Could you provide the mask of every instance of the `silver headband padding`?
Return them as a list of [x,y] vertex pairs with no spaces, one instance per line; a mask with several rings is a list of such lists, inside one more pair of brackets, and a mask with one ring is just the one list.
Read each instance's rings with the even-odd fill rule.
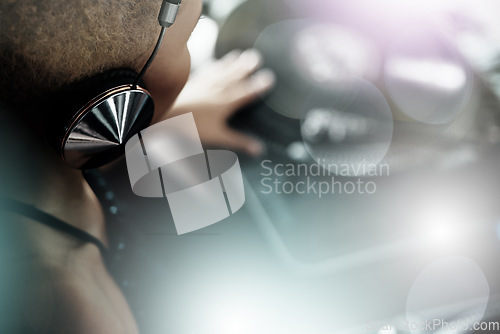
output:
[[161,7],[158,19],[161,26],[166,28],[170,27],[174,23],[178,13],[180,6],[180,4],[174,4],[164,0]]

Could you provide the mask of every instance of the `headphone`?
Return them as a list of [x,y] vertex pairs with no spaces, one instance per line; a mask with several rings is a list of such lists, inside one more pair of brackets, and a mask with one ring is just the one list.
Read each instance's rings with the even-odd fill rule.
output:
[[174,23],[180,7],[181,0],[163,0],[158,20],[162,28],[154,50],[139,74],[129,69],[115,69],[89,78],[69,86],[57,95],[57,104],[65,106],[62,114],[68,115],[67,107],[71,110],[76,111],[65,117],[58,117],[59,121],[49,124],[49,140],[63,160],[74,168],[85,169],[100,167],[112,161],[123,154],[125,143],[134,135],[148,126],[152,120],[154,109],[154,103],[150,94],[144,87],[142,80],[143,76],[156,56],[165,34],[166,29]]

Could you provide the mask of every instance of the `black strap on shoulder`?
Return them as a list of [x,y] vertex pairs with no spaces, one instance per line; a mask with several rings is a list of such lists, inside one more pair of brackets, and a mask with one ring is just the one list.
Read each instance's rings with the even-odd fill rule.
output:
[[9,212],[16,213],[29,218],[54,229],[68,234],[86,243],[91,243],[97,246],[103,256],[107,255],[107,247],[98,239],[90,234],[67,223],[34,207],[12,199],[4,198],[0,198],[0,210],[9,211]]

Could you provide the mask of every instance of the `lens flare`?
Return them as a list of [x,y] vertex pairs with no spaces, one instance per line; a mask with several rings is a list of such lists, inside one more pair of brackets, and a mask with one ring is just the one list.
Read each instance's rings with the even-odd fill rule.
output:
[[374,168],[382,161],[389,149],[392,140],[393,128],[392,114],[389,105],[380,91],[373,85],[365,81],[358,81],[356,90],[348,93],[353,97],[347,101],[343,101],[327,90],[317,91],[311,95],[305,107],[307,111],[302,121],[301,132],[303,140],[312,157],[323,164],[342,168],[344,176],[360,176]]
[[313,24],[297,33],[293,47],[292,54],[294,60],[294,64],[301,74],[308,79],[321,83],[326,82],[343,86],[349,85],[354,78],[360,77],[370,81],[375,79],[378,74],[379,64],[379,56],[377,51],[368,40],[345,27],[336,26],[331,24]]
[[474,317],[468,320],[472,323],[481,319],[485,311],[489,297],[489,285],[481,268],[471,259],[463,257],[448,257],[436,261],[427,266],[414,281],[407,298],[406,319],[415,327],[409,329],[414,333],[421,333],[424,325],[430,323],[434,326],[433,332],[439,331],[446,321],[450,321],[460,315],[473,311]]
[[448,124],[457,118],[462,112],[469,101],[472,93],[473,79],[471,72],[462,60],[456,49],[447,41],[445,37],[427,28],[410,28],[397,37],[389,50],[385,65],[384,77],[389,95],[403,113],[417,121],[428,124]]

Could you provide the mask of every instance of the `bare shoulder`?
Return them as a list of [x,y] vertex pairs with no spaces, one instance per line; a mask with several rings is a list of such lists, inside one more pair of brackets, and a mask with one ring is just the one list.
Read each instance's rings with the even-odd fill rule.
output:
[[12,265],[8,273],[4,273],[1,278],[2,282],[1,290],[0,308],[8,311],[1,314],[5,319],[0,320],[0,332],[5,333],[90,333],[137,333],[136,325],[126,302],[121,293],[112,280],[107,274],[99,273],[86,274],[80,271],[71,271],[56,265],[41,264],[35,261],[26,261],[25,263]]
[[66,243],[56,238],[51,239],[45,236],[44,241],[52,244],[53,248],[40,248],[38,252],[32,246],[26,245],[19,239],[12,242],[12,248],[1,247],[0,262],[0,333],[46,333],[55,334],[59,333],[90,334],[138,333],[135,322],[125,299],[106,269],[98,250],[94,245],[88,244],[69,248]]

